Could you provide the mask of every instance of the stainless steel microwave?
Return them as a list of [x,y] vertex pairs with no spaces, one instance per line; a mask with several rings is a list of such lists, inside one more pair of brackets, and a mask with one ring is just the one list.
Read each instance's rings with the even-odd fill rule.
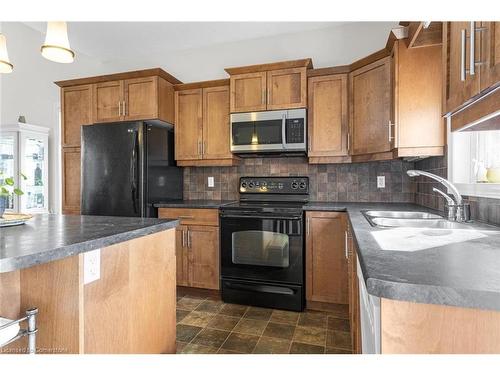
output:
[[231,151],[234,153],[244,154],[253,153],[273,153],[277,152],[282,153],[286,152],[301,153],[305,153],[307,145],[307,126],[306,109],[291,109],[289,110],[284,110],[244,113],[231,114]]

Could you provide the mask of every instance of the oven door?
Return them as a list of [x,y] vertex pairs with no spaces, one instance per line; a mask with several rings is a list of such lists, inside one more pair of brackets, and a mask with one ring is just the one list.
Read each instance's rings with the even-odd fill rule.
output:
[[283,283],[303,284],[303,221],[301,213],[294,216],[278,216],[270,214],[261,214],[255,215],[238,212],[221,213],[221,277],[226,278]]

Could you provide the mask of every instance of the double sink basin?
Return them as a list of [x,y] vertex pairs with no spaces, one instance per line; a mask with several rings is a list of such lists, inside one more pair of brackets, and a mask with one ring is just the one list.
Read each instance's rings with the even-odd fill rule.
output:
[[367,210],[369,211],[361,211],[365,217],[372,226],[379,227],[403,227],[426,228],[440,228],[447,229],[462,228],[463,224],[458,223],[446,220],[442,216],[426,212],[414,211],[389,211]]

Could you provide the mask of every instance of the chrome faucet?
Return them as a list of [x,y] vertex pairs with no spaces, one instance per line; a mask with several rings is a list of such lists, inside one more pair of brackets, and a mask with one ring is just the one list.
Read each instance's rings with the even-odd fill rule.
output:
[[410,177],[424,176],[433,179],[437,181],[449,189],[454,199],[450,197],[445,193],[437,188],[433,188],[433,190],[443,196],[447,200],[448,216],[448,220],[454,220],[459,222],[468,221],[470,220],[470,207],[468,203],[464,203],[461,195],[458,191],[456,187],[449,181],[444,178],[428,172],[419,170],[408,170],[407,173]]

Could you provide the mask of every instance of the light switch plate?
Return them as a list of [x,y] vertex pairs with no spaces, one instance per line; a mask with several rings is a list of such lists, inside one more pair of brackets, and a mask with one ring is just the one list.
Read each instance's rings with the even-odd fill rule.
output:
[[385,176],[377,176],[377,188],[385,188]]
[[213,189],[214,185],[214,177],[208,177],[208,187],[212,187]]
[[84,285],[100,279],[100,263],[101,249],[98,249],[84,253]]

